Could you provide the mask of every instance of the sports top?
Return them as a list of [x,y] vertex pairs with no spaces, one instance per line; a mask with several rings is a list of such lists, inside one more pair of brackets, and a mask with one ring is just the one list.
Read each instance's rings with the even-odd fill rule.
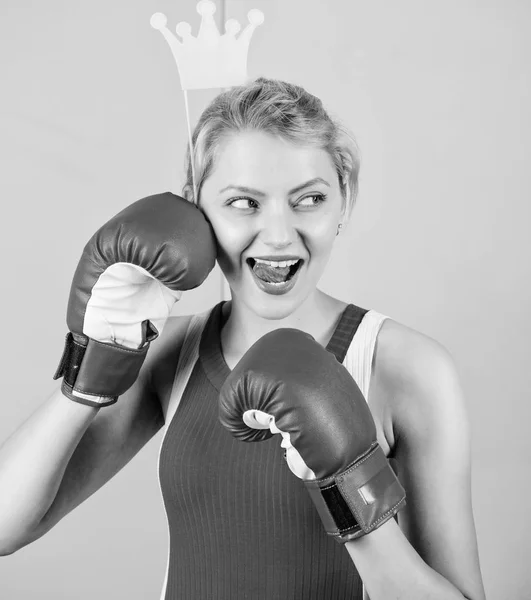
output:
[[[167,565],[161,600],[269,600],[277,598],[299,600],[363,600],[362,581],[346,549],[328,536],[302,481],[291,472],[284,458],[280,435],[274,435],[268,440],[252,443],[236,440],[218,421],[218,393],[230,370],[221,351],[222,301],[207,311],[192,317],[179,355],[173,387],[167,411],[158,464],[159,483],[168,521],[169,548]],[[385,315],[349,304],[344,310],[326,347],[345,366],[367,399],[375,342]]]

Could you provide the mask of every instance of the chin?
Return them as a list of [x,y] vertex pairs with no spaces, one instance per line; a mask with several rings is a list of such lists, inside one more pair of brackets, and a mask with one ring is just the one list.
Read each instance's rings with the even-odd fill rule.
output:
[[287,318],[297,311],[300,307],[315,290],[309,290],[307,293],[289,294],[278,296],[258,293],[260,297],[255,296],[252,298],[246,297],[244,302],[251,311],[261,318],[268,320],[282,320]]

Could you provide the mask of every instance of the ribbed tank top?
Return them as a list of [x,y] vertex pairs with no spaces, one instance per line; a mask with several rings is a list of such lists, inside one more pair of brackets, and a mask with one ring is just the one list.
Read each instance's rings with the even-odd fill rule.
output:
[[[302,481],[289,470],[277,434],[264,442],[246,443],[235,439],[218,421],[218,402],[219,390],[230,371],[221,352],[222,301],[204,313],[192,316],[180,354],[165,422],[165,430],[159,453],[158,474],[169,530],[169,553],[161,600],[363,600],[363,587],[361,579],[346,549],[328,536]],[[326,348],[347,368],[367,399],[375,340],[385,315],[349,304],[345,309]]]

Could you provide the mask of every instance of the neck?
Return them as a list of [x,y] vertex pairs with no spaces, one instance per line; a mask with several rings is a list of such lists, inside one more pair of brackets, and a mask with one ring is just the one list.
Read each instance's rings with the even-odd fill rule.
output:
[[221,344],[225,357],[231,357],[235,360],[242,356],[255,342],[268,332],[281,328],[295,328],[306,332],[313,336],[315,340],[325,346],[329,340],[337,323],[337,319],[347,305],[316,289],[300,306],[285,318],[272,320],[261,317],[255,313],[242,303],[233,299],[223,304],[222,317]]

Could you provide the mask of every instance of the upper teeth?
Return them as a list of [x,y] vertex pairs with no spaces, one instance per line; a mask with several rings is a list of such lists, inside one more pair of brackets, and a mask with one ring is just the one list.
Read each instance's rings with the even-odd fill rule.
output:
[[299,259],[284,261],[272,261],[264,260],[257,258],[253,259],[258,263],[260,263],[268,265],[274,267],[283,267],[290,266],[296,264],[299,260]]

